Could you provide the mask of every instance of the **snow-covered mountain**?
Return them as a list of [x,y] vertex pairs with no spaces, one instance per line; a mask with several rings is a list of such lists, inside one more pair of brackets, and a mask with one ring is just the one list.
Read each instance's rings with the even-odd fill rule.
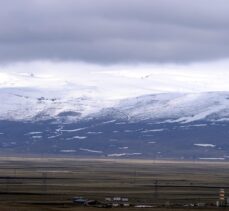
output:
[[194,83],[188,82],[186,87],[181,75],[169,74],[174,80],[169,83],[164,83],[156,73],[144,72],[140,74],[106,71],[98,72],[88,71],[84,73],[80,73],[80,77],[55,77],[50,75],[31,73],[20,73],[0,74],[0,153],[38,153],[59,154],[79,156],[120,157],[172,158],[181,159],[215,159],[224,160],[229,158],[229,91],[202,88],[199,92],[194,89],[201,88],[200,81]]
[[177,93],[157,94],[137,97],[137,98],[122,100],[116,108],[122,112],[127,114],[131,118],[138,120],[145,120],[150,119],[154,120],[163,119],[167,122],[178,122],[187,123],[194,122],[199,120],[226,121],[229,114],[229,92],[208,92],[206,93]]
[[56,118],[60,116],[64,113],[72,113],[73,116],[75,116],[75,121],[88,115],[92,113],[97,113],[100,109],[111,105],[111,101],[104,102],[100,99],[88,97],[87,96],[75,97],[71,95],[71,92],[55,91],[49,91],[27,88],[5,88],[0,90],[0,98],[2,102],[1,106],[0,115],[1,120],[31,121],[42,120]]
[[0,89],[0,97],[2,101],[0,113],[0,149],[2,153],[36,153],[61,154],[79,156],[136,157],[194,159],[227,159],[229,155],[228,128],[229,130],[229,92],[183,93],[174,93],[154,94],[119,100],[110,100],[106,101],[84,96],[75,98],[62,92],[47,92],[40,90],[17,88]]
[[167,93],[147,95],[119,100],[108,100],[84,96],[76,97],[69,92],[63,91],[62,92],[52,91],[45,92],[45,90],[32,89],[26,88],[5,88],[0,90],[0,96],[2,103],[0,113],[0,120],[34,121],[52,119],[64,119],[61,117],[69,117],[69,121],[74,122],[87,118],[105,116],[114,116],[114,118],[124,118],[130,121],[135,121],[150,120],[154,121],[162,120],[168,122],[180,122],[185,123],[194,122],[200,120],[225,121],[229,120],[229,92],[215,92],[193,93]]

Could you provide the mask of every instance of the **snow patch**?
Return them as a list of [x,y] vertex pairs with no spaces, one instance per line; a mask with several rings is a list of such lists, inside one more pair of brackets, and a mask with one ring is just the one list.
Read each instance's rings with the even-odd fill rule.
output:
[[109,154],[106,156],[111,157],[116,157],[129,156],[142,155],[142,153],[121,153],[117,154],[119,153],[115,153],[113,154]]
[[102,124],[107,124],[116,122],[116,120],[112,120],[108,121],[102,122]]
[[119,147],[119,149],[125,150],[129,148],[127,147]]
[[96,132],[90,131],[86,133],[89,134],[96,134],[94,135],[98,134],[102,134],[104,132]]
[[68,140],[72,140],[77,139],[82,140],[87,138],[87,136],[73,136],[75,137],[67,138],[65,139]]
[[31,135],[42,134],[44,132],[40,132],[36,131],[38,132],[30,132],[25,135]]
[[229,118],[221,118],[214,121],[218,122],[225,122],[229,121]]
[[205,147],[209,147],[213,148],[217,145],[209,144],[204,144],[198,143],[200,144],[194,144],[194,146]]
[[60,152],[67,153],[72,153],[77,151],[75,150],[60,150]]
[[150,129],[152,130],[147,130],[141,131],[142,133],[155,132],[160,132],[166,130],[164,129]]
[[116,131],[111,131],[114,133],[118,133],[120,131],[114,130]]
[[129,133],[134,132],[134,130],[124,130],[125,133]]
[[208,157],[204,158],[199,158],[199,160],[225,160],[225,158],[220,158],[222,157],[216,158],[211,158],[213,157],[207,158]]
[[100,154],[104,152],[101,151],[93,150],[92,149],[80,148],[81,151],[91,152],[92,153],[96,153]]
[[82,128],[70,129],[62,129],[59,131],[64,132],[75,132],[80,131],[86,129],[86,127]]
[[53,139],[58,137],[62,135],[60,134],[58,135],[48,136],[48,139]]
[[32,136],[33,139],[41,139],[43,137],[41,136]]
[[193,125],[189,125],[192,127],[204,127],[208,125],[206,124],[197,124]]

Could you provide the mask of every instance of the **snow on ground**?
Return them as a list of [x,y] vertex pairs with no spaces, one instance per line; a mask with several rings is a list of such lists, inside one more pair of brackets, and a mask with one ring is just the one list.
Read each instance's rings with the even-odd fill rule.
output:
[[125,150],[129,148],[130,147],[119,147],[119,149]]
[[219,122],[225,122],[225,121],[229,122],[229,118],[221,118],[214,121]]
[[112,120],[108,121],[102,122],[102,124],[107,124],[116,122],[116,120]]
[[123,125],[127,123],[125,122],[119,122],[114,124],[118,125]]
[[102,134],[103,132],[98,131],[100,132],[90,131],[88,132],[87,133],[87,134],[91,134],[93,135],[96,134],[94,135],[98,134]]
[[41,139],[43,137],[41,136],[32,136],[33,139]]
[[204,144],[198,143],[200,144],[194,144],[194,146],[205,147],[209,147],[213,148],[217,145],[209,144]]
[[38,132],[35,131],[34,132],[30,132],[24,135],[33,135],[42,134],[44,132],[40,132],[36,131]]
[[134,130],[124,130],[125,133],[129,133],[134,132]]
[[62,129],[59,131],[63,132],[67,132],[72,133],[70,132],[75,132],[79,131],[84,130],[87,128],[85,127],[83,128],[69,129]]
[[141,133],[145,133],[154,132],[160,132],[166,130],[164,129],[150,129],[152,130],[147,130],[141,131]]
[[208,157],[204,158],[199,158],[199,160],[225,160],[225,158],[220,158],[222,157],[216,158],[212,158],[214,157],[206,158]]
[[60,152],[67,153],[71,153],[76,152],[76,150],[72,150],[68,149],[70,150],[67,149],[65,150],[60,150]]
[[178,121],[185,123],[188,123],[203,119],[204,119],[208,116],[212,114],[217,113],[222,110],[226,109],[228,105],[226,104],[227,105],[223,105],[215,106],[213,107],[208,109],[208,110],[198,113],[190,117],[191,116],[186,117],[182,117],[177,120]]
[[129,156],[142,155],[142,153],[115,153],[113,154],[108,154],[108,157],[116,157]]
[[208,125],[206,124],[197,124],[193,125],[190,125],[190,127],[204,127]]
[[102,151],[92,150],[92,149],[80,148],[81,151],[84,151],[92,153],[100,153],[98,154],[103,153]]
[[48,136],[48,139],[53,139],[58,137],[62,135],[60,134],[58,135]]
[[68,140],[74,140],[75,139],[82,140],[87,138],[87,136],[73,136],[75,137],[67,138],[65,139]]

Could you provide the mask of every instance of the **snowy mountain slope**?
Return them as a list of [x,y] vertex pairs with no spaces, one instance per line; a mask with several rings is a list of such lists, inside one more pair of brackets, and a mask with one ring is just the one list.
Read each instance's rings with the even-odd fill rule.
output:
[[108,100],[83,96],[79,97],[75,97],[73,91],[46,91],[42,89],[20,88],[6,88],[4,89],[0,89],[1,108],[0,113],[0,119],[5,120],[27,120],[58,119],[64,116],[69,116],[69,120],[74,121],[82,120],[84,118],[103,116],[114,116],[114,118],[125,118],[132,121],[139,121],[148,119],[165,121],[182,122],[191,122],[204,119],[219,121],[229,119],[229,92],[186,93],[171,93],[157,94],[142,96],[120,100]]
[[159,94],[144,96],[139,97],[125,100],[122,100],[116,108],[130,117],[130,118],[138,120],[153,119],[157,120],[160,119],[164,119],[167,121],[190,122],[205,119],[207,118],[220,120],[220,119],[229,117],[229,93],[225,92],[209,92],[205,93],[175,93]]
[[1,106],[0,115],[0,153],[58,154],[78,156],[121,157],[133,157],[156,158],[164,159],[168,158],[179,159],[203,159],[208,158],[212,159],[219,158],[224,160],[229,158],[229,92],[189,93],[177,93],[155,94],[120,100],[104,101],[97,98],[83,97],[79,97],[75,98],[73,94],[62,92],[46,92],[39,89],[17,88],[10,88],[6,89],[0,89]]
[[86,96],[76,97],[69,92],[63,91],[47,91],[42,89],[20,88],[7,88],[3,89],[0,89],[0,97],[1,101],[0,110],[0,119],[5,120],[11,120],[32,121],[36,120],[58,118],[62,113],[66,113],[71,114],[76,117],[76,119],[85,117],[91,113],[94,113],[105,107],[112,105],[112,101],[105,102],[100,99],[94,99]]
[[30,74],[26,73],[0,74],[0,153],[41,153],[83,156],[116,157],[134,157],[192,159],[219,158],[224,160],[229,158],[229,92],[216,90],[212,91],[202,87],[199,92],[194,92],[203,85],[195,88],[190,79],[187,87],[181,74],[168,74],[167,78],[174,77],[172,82],[166,83],[158,72],[153,74],[147,72],[139,73],[103,71],[99,72],[87,71],[71,77],[63,77],[44,74]]
[[212,69],[190,71],[188,67],[185,71],[180,67],[175,67],[171,65],[167,67],[147,66],[141,69],[137,66],[130,69],[124,66],[116,67],[88,66],[81,64],[61,64],[55,65],[51,63],[40,63],[38,62],[25,65],[19,63],[14,66],[6,66],[0,68],[0,97],[1,101],[0,110],[0,119],[24,120],[47,119],[58,118],[61,113],[68,114],[75,114],[75,116],[68,115],[71,120],[78,120],[82,118],[93,116],[115,115],[120,118],[125,118],[133,120],[154,119],[164,119],[168,121],[194,121],[215,115],[222,119],[227,119],[228,110],[227,89],[229,93],[229,87],[227,79],[228,71],[222,70],[217,72]]

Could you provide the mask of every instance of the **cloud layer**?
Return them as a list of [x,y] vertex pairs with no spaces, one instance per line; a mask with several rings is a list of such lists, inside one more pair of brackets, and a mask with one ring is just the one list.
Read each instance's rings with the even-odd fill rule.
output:
[[166,62],[183,63],[197,61],[205,61],[225,58],[229,58],[229,2],[226,0],[213,1],[209,0],[158,0],[154,1],[146,0],[50,0],[10,0],[8,1],[0,0],[0,62],[7,62],[39,60],[60,60],[64,61],[69,60],[89,62],[104,64],[125,63]]

